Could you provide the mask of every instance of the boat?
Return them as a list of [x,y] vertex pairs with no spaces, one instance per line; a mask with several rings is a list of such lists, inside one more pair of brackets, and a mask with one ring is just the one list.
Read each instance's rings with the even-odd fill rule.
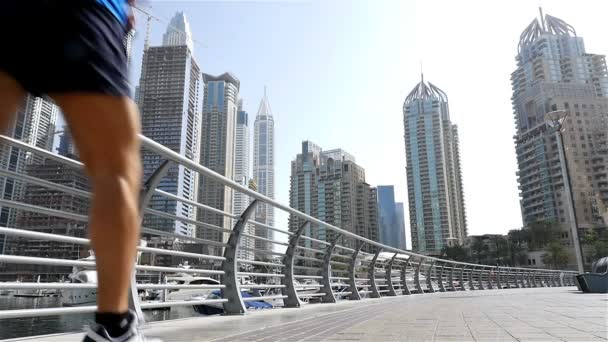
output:
[[[224,313],[223,304],[221,303],[209,303],[207,304],[193,305],[194,310],[199,313],[205,315],[215,315]],[[273,305],[263,300],[257,301],[248,301],[244,302],[246,309],[250,310],[253,309],[270,309],[274,307]],[[196,299],[222,299],[221,293],[218,289],[210,293],[206,298],[193,298]],[[245,291],[241,291],[242,298],[247,298],[256,297],[251,294]]]
[[[165,281],[167,284],[174,285],[220,285],[219,281],[209,277],[197,276],[196,274],[182,273],[184,272],[166,276]],[[198,299],[207,297],[212,291],[217,290],[217,288],[193,288],[191,289],[177,289],[169,290],[164,292],[164,300],[169,301],[186,300],[190,300],[197,297]],[[190,269],[190,265],[186,262],[184,264],[180,264],[177,268]]]
[[[73,306],[93,304],[96,302],[97,288],[73,289],[62,289],[58,292],[63,306]],[[72,272],[68,276],[68,283],[77,284],[98,284],[97,271],[93,269],[75,267],[72,268]],[[94,261],[95,259],[93,255],[81,260],[84,261]]]

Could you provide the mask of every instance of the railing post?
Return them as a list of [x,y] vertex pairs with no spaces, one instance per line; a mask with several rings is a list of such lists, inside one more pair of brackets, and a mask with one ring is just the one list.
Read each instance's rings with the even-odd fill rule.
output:
[[560,275],[558,274],[560,273],[554,272],[551,275],[551,280],[554,287],[558,287],[559,286],[557,281],[556,276]]
[[396,292],[393,284],[392,277],[392,270],[394,262],[398,254],[399,253],[395,253],[393,257],[390,260],[387,267],[385,275],[386,277],[386,281],[388,288],[388,296],[396,296]]
[[371,262],[370,267],[368,271],[368,278],[370,279],[371,289],[371,297],[374,298],[379,298],[381,297],[376,283],[375,274],[375,266],[380,253],[382,250],[382,248],[378,248],[378,249]]
[[530,275],[532,287],[536,288],[537,286],[535,276],[535,271],[530,271]]
[[342,234],[338,233],[331,243],[331,245],[327,247],[325,254],[322,268],[321,273],[322,278],[321,283],[323,286],[325,295],[321,298],[324,303],[335,303],[336,301],[333,291],[331,281],[331,262],[332,254],[338,241]]
[[487,270],[486,269],[487,275],[488,289],[492,290],[493,289],[492,278],[493,271],[491,267]]
[[450,268],[450,271],[448,275],[449,286],[451,289],[451,290],[455,292],[456,290],[455,286],[454,285],[454,272],[455,268],[453,264],[452,264]]
[[409,264],[411,268],[410,260],[412,256],[408,256],[408,260],[402,268],[401,272],[402,272],[401,276],[402,288],[402,294],[405,295],[411,295],[411,292],[408,286],[407,281],[407,268]]
[[[144,183],[139,195],[139,203],[140,223],[143,223],[145,209],[148,205],[154,192],[167,172],[171,164],[170,160],[164,160],[159,166]],[[135,314],[140,324],[145,324],[145,317],[141,308],[139,299],[139,295],[137,289],[136,272],[134,269],[131,278],[131,284],[129,294],[129,307]],[[138,260],[139,258],[139,252],[138,254]]]
[[539,279],[538,280],[538,285],[541,287],[545,287],[545,285],[542,280],[542,273],[536,272],[535,273],[535,278]]
[[564,274],[563,272],[559,272],[558,275],[558,285],[561,287],[565,286],[564,285]]
[[532,284],[530,278],[530,271],[526,271],[525,273],[526,285],[527,288],[531,288],[532,286]]
[[501,270],[500,266],[497,266],[496,269],[496,276],[497,282],[496,280],[497,288],[499,289],[503,289],[501,279]]
[[443,279],[444,270],[445,266],[445,263],[442,263],[442,265],[440,269],[439,276],[439,291],[442,292],[446,292],[446,290],[444,286]]
[[520,286],[520,288],[526,288],[524,281],[524,272],[523,270],[519,270],[518,274],[518,278]]
[[417,290],[419,294],[424,294],[424,292],[421,286],[420,279],[420,272],[423,261],[423,259],[421,256],[418,261],[418,266],[416,269],[414,276],[414,280],[416,287]]
[[507,268],[506,271],[506,288],[508,289],[512,288],[511,287],[510,280],[511,282],[510,275],[510,268]]
[[479,287],[478,285],[479,290],[485,290],[485,288],[483,284],[483,267],[479,269],[478,270],[478,277]]
[[427,288],[430,293],[434,293],[435,291],[434,287],[433,289],[432,278],[433,271],[434,269],[435,262],[434,259],[428,269],[426,280],[427,286]]
[[466,291],[465,284],[465,266],[462,266],[461,270],[460,268],[460,273],[459,282],[461,291]]
[[469,279],[469,286],[470,290],[476,290],[475,285],[474,287],[473,274],[474,268],[472,267],[468,273]]
[[282,279],[282,283],[285,287],[282,290],[282,294],[286,296],[283,300],[284,306],[289,308],[300,307],[302,303],[298,296],[295,286],[294,271],[294,265],[295,255],[299,240],[305,228],[309,223],[308,221],[304,221],[298,228],[290,238],[288,247],[286,250],[283,262],[285,268],[284,272],[286,276]]
[[356,280],[356,268],[357,258],[364,244],[365,243],[357,240],[357,245],[353,253],[350,265],[349,271],[349,291],[352,293],[348,296],[350,300],[360,300],[361,298],[360,294],[357,287]]
[[250,217],[254,212],[259,201],[253,200],[241,215],[233,228],[224,251],[224,256],[225,260],[222,263],[222,268],[224,272],[224,283],[225,287],[221,289],[222,298],[229,300],[223,303],[224,315],[233,315],[244,314],[246,310],[239,287],[238,276],[238,264],[237,260],[241,237]]

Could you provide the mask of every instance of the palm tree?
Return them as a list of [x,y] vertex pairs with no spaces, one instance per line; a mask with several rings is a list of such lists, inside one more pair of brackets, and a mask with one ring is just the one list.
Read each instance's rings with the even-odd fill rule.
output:
[[473,242],[470,247],[472,252],[476,258],[477,259],[477,263],[481,264],[482,260],[489,248],[488,247],[481,238],[475,237]]
[[546,246],[546,252],[542,256],[542,262],[556,269],[565,267],[568,264],[569,258],[568,254],[563,246],[558,242],[552,242]]

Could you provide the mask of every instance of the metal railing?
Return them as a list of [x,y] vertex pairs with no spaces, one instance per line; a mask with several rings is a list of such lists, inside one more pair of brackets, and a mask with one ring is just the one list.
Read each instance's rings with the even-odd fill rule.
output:
[[[435,258],[388,246],[327,223],[269,198],[212,171],[142,135],[142,145],[144,149],[161,157],[163,161],[143,185],[141,200],[142,216],[181,221],[192,226],[220,232],[228,238],[217,241],[179,235],[174,232],[142,227],[142,233],[149,237],[154,236],[181,241],[183,246],[200,246],[200,252],[140,246],[139,252],[154,256],[168,256],[181,260],[197,260],[201,263],[195,268],[178,267],[177,263],[170,265],[155,265],[153,256],[148,264],[136,263],[131,290],[131,306],[142,317],[141,310],[199,305],[221,305],[225,314],[245,314],[248,301],[268,301],[279,307],[299,307],[306,303],[334,303],[341,300],[352,300],[453,291],[564,286],[574,285],[574,271],[480,265]],[[207,206],[157,188],[171,165],[179,165],[251,198],[249,207],[238,215]],[[228,218],[232,225],[230,229],[199,221],[195,217],[161,211],[148,207],[152,196],[158,196]],[[27,255],[4,255],[0,256],[0,264],[24,264],[94,269],[95,265],[93,260],[70,260]],[[301,222],[299,229],[288,231],[254,221],[251,217],[260,203],[282,210]],[[0,226],[0,234],[8,237],[89,246],[89,239]],[[95,290],[97,284],[62,282],[0,282],[0,290]],[[0,207],[86,223],[88,216],[17,201],[0,199]],[[89,306],[0,310],[0,319],[94,312],[96,306]],[[91,197],[90,192],[15,172],[0,169],[0,176],[86,199]],[[0,136],[0,144],[8,144],[27,152],[78,169],[83,169],[80,162],[29,145],[11,138]],[[218,283],[189,285],[166,281],[174,274],[205,275],[216,279]],[[168,291],[205,290],[205,295],[181,300],[167,300]],[[285,249],[261,250],[241,245],[243,238],[262,241]],[[286,236],[287,240],[261,237],[247,233],[247,227],[252,226]],[[162,298],[155,300],[141,300],[138,291],[162,291]],[[263,257],[255,260],[243,259],[240,254],[244,250]],[[219,248],[222,254],[204,253],[205,247]],[[323,242],[315,233],[322,228],[329,240]],[[220,291],[220,296],[209,296],[210,289]],[[243,298],[242,291],[250,291],[255,296]],[[166,280],[155,283],[148,281],[153,277]]]

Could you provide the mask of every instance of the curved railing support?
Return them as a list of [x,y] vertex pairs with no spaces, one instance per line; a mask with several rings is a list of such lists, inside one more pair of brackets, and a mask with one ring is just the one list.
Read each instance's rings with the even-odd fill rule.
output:
[[478,289],[481,290],[485,290],[485,285],[484,287],[483,280],[484,268],[482,267],[477,270],[478,278]]
[[527,288],[531,288],[532,287],[532,283],[530,277],[530,273],[531,272],[527,271],[525,273],[526,286]]
[[386,281],[388,288],[388,292],[387,296],[396,296],[396,293],[392,279],[392,270],[394,262],[398,254],[399,253],[395,253],[388,263],[388,264],[385,275],[386,277]]
[[559,274],[560,273],[554,272],[551,275],[551,281],[554,287],[558,287],[559,286],[556,278]]
[[536,275],[535,271],[530,271],[530,275],[532,287],[536,288],[537,286],[536,280],[535,277],[535,273]]
[[503,289],[501,279],[501,270],[500,266],[497,266],[496,269],[496,280],[497,288],[499,289]]
[[408,286],[407,281],[407,268],[409,264],[411,268],[411,264],[410,262],[411,256],[408,256],[408,260],[407,261],[402,268],[401,272],[402,292],[403,295],[411,295],[411,292]]
[[298,245],[299,240],[309,222],[305,220],[298,228],[290,238],[288,247],[286,250],[283,260],[285,276],[282,280],[282,284],[285,286],[282,290],[282,294],[288,297],[283,299],[284,306],[290,308],[299,307],[302,305],[302,301],[300,300],[295,287],[294,268],[295,253]]
[[238,270],[238,264],[237,259],[240,243],[240,239],[247,224],[249,219],[253,213],[258,202],[257,200],[253,200],[241,215],[233,228],[224,251],[224,256],[225,260],[222,263],[222,270],[225,272],[223,277],[225,286],[221,290],[222,297],[228,301],[223,303],[224,313],[226,315],[244,314],[246,310],[242,297],[237,276]]
[[[168,160],[164,160],[159,166],[144,183],[140,192],[139,210],[140,216],[140,222],[143,222],[145,207],[146,209],[152,197],[154,192],[159,185],[162,179],[166,174],[172,163]],[[140,324],[145,324],[145,318],[142,309],[141,309],[135,273],[135,270],[131,277],[131,284],[129,294],[129,307],[136,315]]]
[[474,287],[474,283],[473,276],[474,268],[472,267],[468,273],[469,289],[472,290],[476,290],[475,285]]
[[[488,289],[492,290],[494,287],[492,283],[492,277],[494,273],[492,267],[491,267],[486,270],[487,274],[487,279]],[[495,275],[494,276],[495,278]]]
[[518,276],[519,284],[521,288],[526,288],[524,281],[524,272],[523,270],[519,270],[518,272]]
[[456,291],[456,289],[454,285],[454,272],[455,268],[453,264],[452,264],[450,268],[450,271],[448,275],[449,287],[452,291]]
[[349,296],[349,300],[360,300],[361,296],[358,290],[356,282],[356,268],[357,258],[361,250],[365,243],[360,241],[355,242],[357,245],[353,253],[349,269],[349,292],[352,292]]
[[321,272],[322,279],[321,280],[321,285],[323,285],[323,292],[325,293],[321,300],[325,303],[335,303],[336,299],[333,292],[331,280],[331,262],[332,254],[338,241],[342,234],[338,233],[331,243],[331,245],[327,247],[324,257],[323,264]]
[[418,266],[416,269],[414,276],[414,280],[416,287],[417,290],[419,294],[423,294],[424,292],[421,286],[420,279],[420,271],[422,266],[423,260],[423,259],[421,256],[418,261]]
[[465,284],[465,267],[463,266],[460,270],[460,275],[459,279],[460,289],[462,291],[466,291]]
[[369,267],[368,273],[368,277],[370,282],[371,288],[371,297],[374,298],[380,298],[381,296],[379,292],[375,277],[375,273],[376,263],[379,256],[382,250],[383,249],[379,248],[378,249],[373,258]]
[[444,287],[443,277],[445,265],[443,262],[440,268],[439,277],[438,285],[439,283],[439,291],[442,292],[446,292],[445,285]]
[[430,293],[434,293],[435,291],[435,290],[432,283],[432,276],[434,268],[435,263],[434,259],[428,269],[426,276],[426,281],[427,289]]

